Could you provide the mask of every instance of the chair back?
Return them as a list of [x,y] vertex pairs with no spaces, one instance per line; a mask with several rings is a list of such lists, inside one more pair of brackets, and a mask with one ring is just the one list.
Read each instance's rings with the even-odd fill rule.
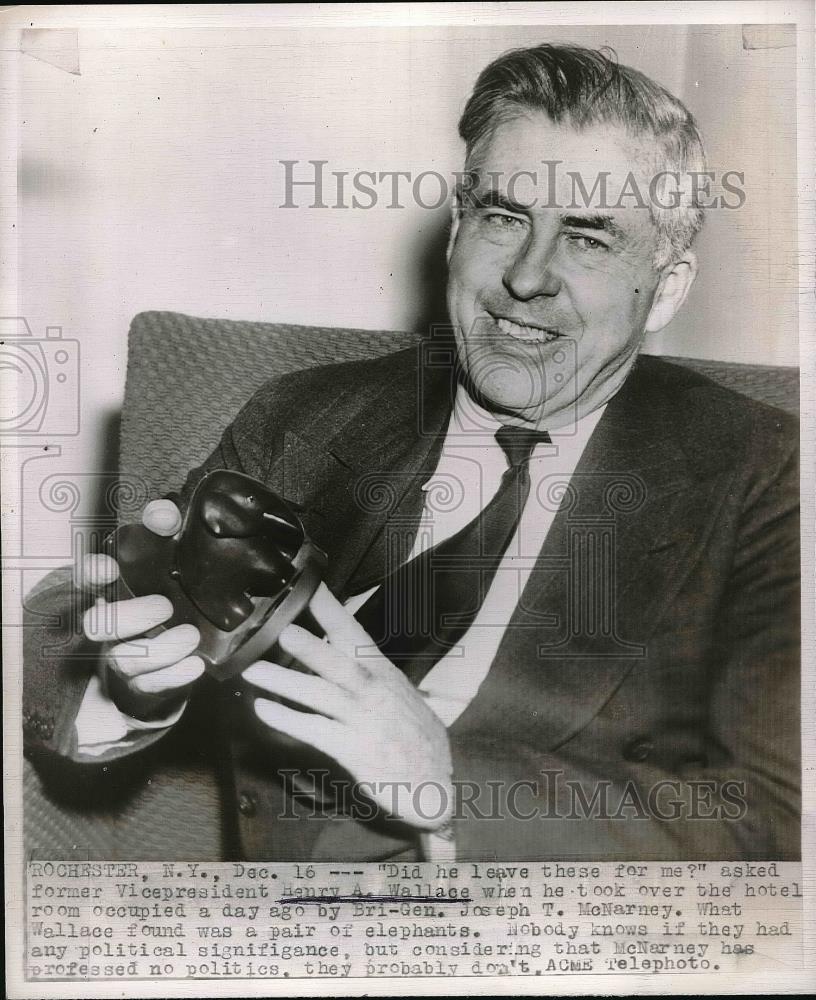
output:
[[[210,454],[223,431],[254,391],[269,378],[317,365],[375,357],[407,347],[419,340],[418,334],[197,318],[170,312],[144,312],[134,317],[130,332],[126,390],[120,441],[120,474],[142,480],[151,497],[177,489],[188,472]],[[798,369],[671,357],[666,360],[694,369],[727,387],[792,412],[798,409]]]

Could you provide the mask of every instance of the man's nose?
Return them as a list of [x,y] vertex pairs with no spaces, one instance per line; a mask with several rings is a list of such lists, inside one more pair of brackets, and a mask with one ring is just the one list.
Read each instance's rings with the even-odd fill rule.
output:
[[557,295],[561,286],[561,281],[554,268],[554,259],[557,249],[557,237],[538,235],[528,240],[507,268],[503,277],[504,286],[515,298],[526,301],[541,296],[551,297]]

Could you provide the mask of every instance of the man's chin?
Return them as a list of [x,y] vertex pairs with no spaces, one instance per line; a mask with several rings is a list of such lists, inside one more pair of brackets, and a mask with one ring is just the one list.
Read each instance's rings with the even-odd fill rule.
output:
[[471,394],[479,404],[489,411],[498,415],[514,416],[527,421],[536,421],[538,416],[547,405],[547,400],[539,396],[509,391],[504,387],[492,385],[488,382],[482,381],[478,383],[471,382]]

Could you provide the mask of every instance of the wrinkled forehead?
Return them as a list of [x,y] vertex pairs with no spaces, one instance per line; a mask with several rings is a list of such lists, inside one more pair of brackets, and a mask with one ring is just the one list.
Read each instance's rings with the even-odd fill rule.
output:
[[634,136],[620,124],[604,122],[577,126],[567,122],[554,123],[546,114],[518,108],[501,116],[487,135],[473,149],[466,166],[471,176],[468,183],[481,193],[491,190],[511,195],[512,200],[544,207],[554,202],[561,207],[584,207],[598,210],[637,205],[640,195],[647,199],[649,189],[662,169],[662,153],[655,138],[648,134]]

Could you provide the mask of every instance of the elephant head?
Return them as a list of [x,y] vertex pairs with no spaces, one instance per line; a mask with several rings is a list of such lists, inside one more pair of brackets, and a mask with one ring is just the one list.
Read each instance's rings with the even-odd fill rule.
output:
[[205,475],[196,488],[190,502],[178,540],[174,575],[190,599],[210,622],[223,631],[231,631],[247,619],[256,607],[252,598],[276,598],[285,594],[294,574],[292,561],[305,541],[304,529],[298,517],[284,500],[261,483],[243,474],[227,470],[216,470]]

